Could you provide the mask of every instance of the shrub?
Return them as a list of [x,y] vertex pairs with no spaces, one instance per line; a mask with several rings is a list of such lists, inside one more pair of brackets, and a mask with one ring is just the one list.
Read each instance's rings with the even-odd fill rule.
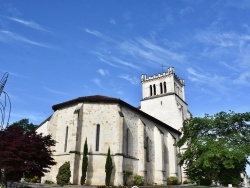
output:
[[45,184],[54,184],[54,182],[50,180],[45,180]]
[[137,173],[134,177],[134,184],[138,186],[140,186],[144,185],[144,180],[143,176],[137,175]]
[[128,183],[127,180],[128,182],[128,178],[134,173],[131,171],[123,171],[123,177],[125,187]]
[[58,185],[63,186],[67,184],[69,184],[70,178],[71,177],[70,164],[69,162],[65,162],[59,169],[57,176],[56,175],[57,183]]
[[25,178],[25,182],[36,183],[40,183],[41,181],[40,177],[36,176],[29,178]]
[[189,183],[188,180],[184,180],[183,183],[184,184],[188,184]]
[[177,185],[178,183],[178,178],[173,176],[169,177],[167,179],[167,185]]

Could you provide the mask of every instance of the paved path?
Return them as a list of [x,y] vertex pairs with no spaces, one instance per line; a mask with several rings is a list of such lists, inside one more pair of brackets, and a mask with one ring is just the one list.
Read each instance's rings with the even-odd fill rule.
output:
[[[22,187],[27,186],[34,188],[62,188],[62,187],[62,186],[55,184],[47,184],[31,183],[26,183],[26,182],[24,183],[14,182],[11,187],[12,188],[18,188]],[[73,185],[66,185],[64,186],[63,187],[64,188],[96,188],[96,186],[89,186]]]

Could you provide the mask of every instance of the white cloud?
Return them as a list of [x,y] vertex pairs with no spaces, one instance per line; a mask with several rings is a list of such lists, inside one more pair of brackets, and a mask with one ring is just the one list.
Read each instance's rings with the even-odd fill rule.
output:
[[155,63],[159,64],[163,62],[176,62],[181,63],[179,62],[184,62],[186,57],[182,54],[179,54],[166,49],[147,40],[143,38],[137,38],[136,40],[132,40],[123,42],[120,46],[121,50],[126,53],[133,56],[135,59],[135,57],[139,58],[143,58],[144,60],[145,61],[141,60],[138,61],[149,62],[154,63],[153,65],[155,65]]
[[105,76],[109,74],[109,71],[107,70],[102,69],[98,69],[98,71],[97,72],[103,76]]
[[114,24],[115,26],[116,22],[115,20],[111,18],[109,21],[110,24]]
[[133,76],[133,77],[129,75],[119,75],[119,78],[122,78],[130,82],[131,84],[136,85],[140,82],[139,81],[137,77]]
[[105,59],[103,58],[105,57],[99,57],[99,60],[113,67],[122,68],[121,66],[117,66],[116,64],[112,63],[109,61]]
[[15,112],[15,110],[12,114],[11,112],[11,118],[9,123],[11,124],[17,121],[19,121],[24,118],[30,119],[29,120],[31,124],[32,123],[38,125],[39,125],[43,120],[44,122],[45,116],[46,115],[38,112],[28,111],[23,111],[23,110],[19,112]]
[[68,93],[56,90],[46,87],[43,87],[44,89],[52,93],[64,95],[67,95]]
[[212,45],[220,47],[239,47],[243,44],[250,41],[250,35],[243,34],[241,35],[234,32],[222,32],[222,33],[215,31],[199,31],[198,33],[197,31],[196,37],[199,41],[204,43],[208,45]]
[[133,64],[122,60],[116,57],[112,56],[111,59],[112,61],[113,59],[113,61],[125,66],[136,69],[140,70],[141,69],[137,66]]
[[250,1],[248,0],[242,0],[240,1],[226,1],[226,5],[229,6],[235,7],[241,9],[250,9]]
[[186,7],[180,10],[179,13],[181,16],[184,16],[188,14],[189,13],[194,11],[192,7],[188,6],[189,7]]
[[109,42],[118,43],[111,38],[107,36],[96,30],[92,30],[85,28],[87,29],[84,29],[86,33],[90,34],[101,39],[102,40]]
[[85,32],[93,35],[97,37],[102,38],[103,36],[101,33],[95,30],[85,29]]
[[240,74],[240,75],[237,79],[233,80],[234,85],[235,84],[241,85],[245,86],[243,85],[248,86],[250,86],[250,71],[246,71],[246,72]]
[[33,41],[20,35],[16,34],[6,30],[1,30],[0,33],[0,41],[8,43],[6,42],[10,42],[6,39],[8,38],[9,39],[13,39],[17,41],[22,42],[33,45],[42,47],[46,48],[50,48],[52,47],[46,44],[41,43]]
[[14,17],[6,17],[9,19],[16,22],[31,28],[38,30],[44,31],[48,31],[48,30],[36,23],[32,21],[28,21],[24,20]]
[[228,89],[227,82],[227,78],[223,76],[221,76],[214,74],[214,75],[206,73],[200,72],[197,71],[192,68],[188,68],[187,70],[188,74],[188,78],[193,82],[197,83],[198,84],[205,84],[209,90],[210,89],[212,88],[222,93],[226,92]]
[[101,81],[100,79],[96,78],[95,77],[92,81],[98,86],[103,89],[106,90],[108,90],[102,86]]

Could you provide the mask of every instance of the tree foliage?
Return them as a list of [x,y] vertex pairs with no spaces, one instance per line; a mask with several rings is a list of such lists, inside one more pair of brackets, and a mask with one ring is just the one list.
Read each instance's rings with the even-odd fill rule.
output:
[[[48,172],[50,167],[55,164],[56,164],[53,158],[51,157],[52,153],[50,147],[55,145],[55,141],[51,137],[50,135],[46,136],[36,133],[34,128],[30,128],[26,129],[26,126],[20,125],[16,122],[0,132],[0,163],[1,175],[5,181],[16,181],[20,180],[23,176],[27,177],[36,176],[42,177],[44,173]],[[19,122],[23,122],[27,123],[27,119]]]
[[57,183],[58,185],[63,186],[69,184],[71,175],[70,166],[70,162],[68,162],[70,161],[66,162],[59,168],[57,176],[56,175]]
[[186,147],[183,153],[179,154],[180,161],[180,165],[184,165],[187,176],[191,180],[200,182],[205,179],[214,180],[222,184],[237,184],[241,182],[240,173],[245,171],[246,164],[249,163],[247,159],[250,153],[250,112],[244,113],[235,113],[231,111],[228,113],[224,112],[220,112],[212,116],[206,115],[202,118],[194,117],[196,118],[191,118],[185,121],[182,129],[183,135],[181,139],[177,143],[177,147]]
[[13,127],[22,127],[24,130],[24,132],[28,132],[32,130],[34,130],[38,127],[32,123],[31,122],[30,124],[28,119],[22,119],[19,121],[15,122],[12,124],[10,125]]
[[110,149],[109,147],[106,160],[105,169],[106,174],[105,183],[108,187],[109,186],[111,178],[112,171],[113,167],[112,160],[110,153]]
[[85,183],[87,171],[88,165],[88,158],[87,154],[88,156],[88,151],[87,138],[86,138],[84,146],[83,160],[82,163],[82,170],[81,185],[83,185]]

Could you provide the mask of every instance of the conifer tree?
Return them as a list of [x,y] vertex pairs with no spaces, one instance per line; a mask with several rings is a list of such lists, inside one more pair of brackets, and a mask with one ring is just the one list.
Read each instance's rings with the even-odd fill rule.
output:
[[107,156],[106,160],[105,169],[106,175],[105,182],[106,186],[109,186],[112,172],[113,167],[112,163],[112,159],[110,153],[110,149],[109,147]]
[[87,171],[88,165],[88,155],[87,157],[88,151],[87,138],[86,138],[84,146],[84,150],[82,164],[82,170],[81,185],[83,185],[85,183]]

